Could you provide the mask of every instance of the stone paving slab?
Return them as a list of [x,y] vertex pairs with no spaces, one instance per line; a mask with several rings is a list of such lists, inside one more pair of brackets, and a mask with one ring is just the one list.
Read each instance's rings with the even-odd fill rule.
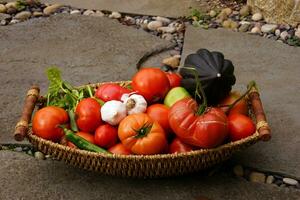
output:
[[272,138],[268,143],[261,142],[236,156],[236,159],[245,165],[262,170],[278,172],[284,173],[299,178],[300,176],[300,167],[299,169],[300,157],[297,152],[300,152],[300,137],[299,133],[300,127],[299,119],[300,89],[300,81],[299,77],[300,71],[300,48],[291,47],[287,45],[257,36],[238,33],[222,29],[212,30],[205,30],[189,26],[185,34],[185,40],[182,59],[182,64],[186,56],[200,48],[205,48],[223,52],[226,58],[231,59],[235,66],[235,72],[237,79],[237,88],[243,88],[250,80],[256,80],[261,93],[261,97],[270,126],[272,130]]
[[225,174],[218,174],[211,176],[197,174],[181,177],[148,180],[123,178],[104,176],[91,172],[81,170],[57,161],[48,160],[44,161],[38,160],[30,156],[19,153],[8,151],[0,151],[0,188],[0,200],[21,199],[25,200],[46,199],[112,199],[129,200],[140,199],[164,199],[177,200],[181,199],[198,200],[203,199],[223,200],[238,199],[253,200],[258,199],[260,200],[269,199],[279,200],[284,199],[289,200],[299,199],[300,195],[300,191],[265,184],[251,183],[239,178],[235,178]]
[[60,67],[63,73],[63,78],[72,84],[77,85],[87,84],[89,82],[101,82],[106,81],[129,80],[136,71],[136,65],[143,56],[148,52],[166,48],[173,45],[171,43],[140,30],[122,25],[116,20],[98,17],[63,15],[62,14],[47,18],[35,19],[9,26],[0,26],[0,93],[2,97],[0,100],[0,143],[6,143],[15,142],[12,138],[13,129],[20,115],[23,99],[27,89],[33,84],[40,85],[42,93],[45,93],[48,83],[45,73],[45,69],[51,65],[56,65]]
[[172,17],[177,18],[177,17],[186,16],[190,14],[191,8],[194,8],[205,11],[208,10],[208,1],[204,0],[197,1],[197,0],[147,0],[125,0],[127,1],[121,0],[84,0],[86,1],[78,0],[43,0],[40,2],[49,3],[60,3],[65,5],[69,5],[80,8],[93,9],[103,10],[116,11],[134,14],[160,16]]

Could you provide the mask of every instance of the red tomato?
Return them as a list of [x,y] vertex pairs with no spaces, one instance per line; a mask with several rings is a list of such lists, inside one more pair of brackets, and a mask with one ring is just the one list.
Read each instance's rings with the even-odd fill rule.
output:
[[161,70],[157,68],[143,68],[136,73],[132,80],[132,84],[133,90],[137,91],[140,94],[146,99],[148,103],[153,103],[163,99],[167,93],[170,89],[170,84],[166,74]]
[[89,132],[91,133],[95,131],[98,126],[102,124],[101,114],[100,112],[101,106],[95,99],[91,98],[88,98],[81,100],[78,104],[75,111],[76,118],[76,122],[79,129],[84,132]]
[[94,138],[95,140],[95,144],[101,147],[108,148],[109,148],[114,145],[115,145],[118,139],[118,132],[117,128],[114,127],[108,124],[103,124],[105,125],[101,125],[96,129]]
[[182,142],[179,138],[175,138],[172,142],[169,147],[169,153],[181,153],[188,152],[193,150],[192,146],[189,145]]
[[172,129],[179,138],[185,143],[195,146],[203,148],[213,148],[223,143],[228,135],[228,130],[227,117],[221,109],[215,108],[208,108],[205,113],[201,115],[197,115],[196,112],[198,108],[197,102],[191,98],[184,98],[173,105],[170,110],[169,115],[169,123]]
[[[95,144],[94,137],[95,136],[89,133],[83,132],[78,132],[75,134],[83,138],[93,144]],[[68,146],[73,148],[77,148],[76,145],[75,146],[72,142],[68,141],[67,144]]]
[[[246,98],[243,98],[230,110],[229,114],[236,113],[245,114],[243,115],[248,115],[248,108],[247,103],[245,99]],[[224,99],[219,103],[219,106],[226,105],[230,105],[236,101],[237,99],[241,97],[241,96],[238,92],[234,91],[233,92],[229,92],[231,93]],[[229,107],[219,107],[226,113],[228,109],[228,108]]]
[[146,155],[162,153],[165,148],[167,144],[167,141],[165,133],[162,127],[156,122],[150,118],[147,114],[143,113],[137,114],[132,114],[123,119],[119,125],[118,131],[118,135],[121,141],[126,148],[130,149],[133,153],[138,154]]
[[248,117],[244,115],[238,113],[234,113],[229,115],[228,120],[229,134],[231,141],[236,141],[247,137],[252,135],[256,130],[256,128],[252,120]]
[[153,104],[147,108],[146,112],[150,118],[154,119],[153,120],[158,122],[165,131],[166,133],[170,133],[171,131],[171,130],[168,119],[169,110],[171,110],[166,105],[162,104]]
[[114,154],[125,155],[130,155],[131,153],[131,151],[126,148],[122,143],[118,143],[120,144],[117,144],[109,148],[108,151]]
[[106,83],[99,86],[95,93],[95,97],[96,97],[106,102],[106,101],[115,100],[121,100],[122,95],[125,94],[129,93],[132,91],[119,85],[114,83]]
[[32,129],[34,134],[44,139],[50,140],[54,142],[56,142],[60,141],[60,140],[64,134],[62,129],[58,127],[58,125],[62,125],[68,123],[69,119],[67,112],[63,109],[58,107],[53,106],[49,106],[41,109],[36,112],[33,118],[32,123]]
[[169,80],[170,84],[170,88],[179,87],[181,84],[182,77],[178,73],[166,72],[165,72]]

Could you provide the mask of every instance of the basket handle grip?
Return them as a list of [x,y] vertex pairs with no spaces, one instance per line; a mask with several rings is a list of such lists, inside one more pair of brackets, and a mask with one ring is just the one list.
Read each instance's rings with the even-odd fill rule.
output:
[[256,120],[256,128],[262,141],[267,141],[271,139],[271,130],[267,122],[266,116],[264,111],[262,103],[260,97],[260,95],[255,85],[254,84],[250,90],[249,95],[249,99],[251,103]]
[[14,138],[17,141],[21,141],[26,137],[30,120],[37,101],[39,97],[39,94],[40,90],[38,86],[34,85],[28,90],[28,91],[26,96],[23,108],[21,117],[19,121],[16,125],[15,127]]

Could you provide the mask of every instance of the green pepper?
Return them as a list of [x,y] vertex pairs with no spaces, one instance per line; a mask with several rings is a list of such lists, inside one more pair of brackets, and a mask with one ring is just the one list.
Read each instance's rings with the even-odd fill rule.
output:
[[176,87],[174,88],[173,88],[169,91],[164,100],[164,104],[169,107],[170,107],[178,101],[184,98],[189,97],[191,96],[185,88],[181,87]]

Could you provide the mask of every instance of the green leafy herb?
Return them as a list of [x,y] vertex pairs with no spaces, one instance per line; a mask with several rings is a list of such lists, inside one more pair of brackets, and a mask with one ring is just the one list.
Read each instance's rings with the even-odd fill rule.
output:
[[292,46],[300,46],[300,38],[296,37],[297,36],[293,36],[287,40],[287,43]]

